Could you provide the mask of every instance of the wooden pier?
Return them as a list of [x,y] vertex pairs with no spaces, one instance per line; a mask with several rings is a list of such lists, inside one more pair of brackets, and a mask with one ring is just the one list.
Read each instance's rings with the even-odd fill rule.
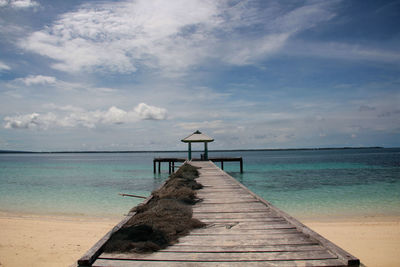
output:
[[[204,200],[193,206],[193,217],[207,223],[207,227],[194,230],[188,235],[179,239],[178,243],[157,252],[149,254],[126,253],[120,254],[101,253],[102,244],[108,239],[107,235],[101,240],[86,254],[82,257],[79,263],[87,263],[94,261],[93,266],[245,266],[359,266],[360,261],[350,254],[305,226],[297,220],[269,203],[249,190],[210,161],[197,161],[190,164],[200,167],[200,177],[196,179],[205,187],[198,191],[198,196]],[[131,214],[108,234],[119,229],[133,214]]]
[[[186,161],[188,159],[182,158],[154,158],[153,161],[153,171],[155,174],[157,169],[158,169],[159,174],[161,171],[161,163],[166,162],[168,162],[168,166],[169,172],[170,174],[174,172],[175,171],[176,163],[182,163]],[[222,170],[224,169],[224,162],[239,162],[240,166],[240,172],[243,173],[243,161],[242,157],[210,157],[207,159],[213,162],[219,162]],[[192,161],[200,161],[203,159],[192,159]],[[157,168],[157,164],[158,164],[158,168]]]

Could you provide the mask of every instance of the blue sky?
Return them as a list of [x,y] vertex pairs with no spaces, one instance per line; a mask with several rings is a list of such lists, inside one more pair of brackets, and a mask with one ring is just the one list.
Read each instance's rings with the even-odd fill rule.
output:
[[215,138],[210,149],[370,146],[400,147],[400,1],[317,1],[237,1],[192,0],[82,1],[0,0],[0,149],[44,151],[71,150],[135,150],[186,149],[179,140],[198,129]]

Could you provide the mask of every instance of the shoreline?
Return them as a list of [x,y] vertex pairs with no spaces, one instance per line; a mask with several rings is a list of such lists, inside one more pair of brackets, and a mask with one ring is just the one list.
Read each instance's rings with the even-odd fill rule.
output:
[[[73,264],[91,247],[124,217],[103,217],[72,215],[41,215],[35,214],[6,212],[0,211],[0,266],[69,266]],[[400,260],[398,256],[400,252],[400,216],[364,216],[366,217],[330,218],[300,218],[300,221],[315,231],[360,259],[362,263],[368,266],[400,266]]]

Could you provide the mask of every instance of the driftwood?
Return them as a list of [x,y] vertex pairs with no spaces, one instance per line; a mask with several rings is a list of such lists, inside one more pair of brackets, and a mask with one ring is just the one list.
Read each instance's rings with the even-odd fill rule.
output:
[[146,199],[149,197],[147,197],[137,195],[127,194],[121,193],[118,195],[132,197]]

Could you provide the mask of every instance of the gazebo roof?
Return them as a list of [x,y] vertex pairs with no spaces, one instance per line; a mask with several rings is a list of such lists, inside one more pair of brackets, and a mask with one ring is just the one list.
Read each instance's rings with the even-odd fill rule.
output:
[[214,139],[204,134],[197,130],[197,131],[183,139],[181,141],[186,143],[191,142],[210,142],[214,141]]

